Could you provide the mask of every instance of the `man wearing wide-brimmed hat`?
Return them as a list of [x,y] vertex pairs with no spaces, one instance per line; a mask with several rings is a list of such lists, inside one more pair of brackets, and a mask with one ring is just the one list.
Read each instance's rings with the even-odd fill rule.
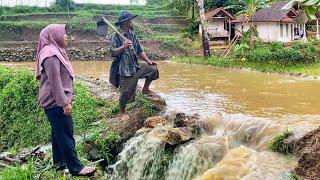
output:
[[[138,15],[133,15],[127,11],[123,10],[120,13],[118,20],[119,21],[114,24],[119,27],[120,32],[128,39],[124,40],[117,34],[113,33],[111,40],[111,56],[114,58],[111,66],[110,73],[110,82],[116,87],[120,89],[120,96],[119,100],[120,110],[121,115],[125,115],[125,111],[126,105],[130,103],[135,101],[135,95],[137,83],[140,78],[146,78],[145,83],[141,93],[148,94],[152,93],[149,88],[152,81],[159,78],[159,73],[155,62],[151,61],[146,55],[142,48],[138,39],[132,27],[133,25],[133,19]],[[145,62],[138,61],[138,57],[139,58]]]

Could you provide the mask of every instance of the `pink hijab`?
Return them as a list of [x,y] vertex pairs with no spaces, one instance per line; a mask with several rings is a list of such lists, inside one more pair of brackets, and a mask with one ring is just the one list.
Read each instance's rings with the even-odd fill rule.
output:
[[69,72],[72,77],[74,77],[74,72],[66,52],[64,48],[63,47],[64,34],[66,33],[65,26],[67,25],[59,24],[52,24],[50,25],[49,25],[41,31],[38,46],[36,60],[36,78],[40,80],[41,71],[43,70],[42,63],[45,59],[49,57],[56,56]]

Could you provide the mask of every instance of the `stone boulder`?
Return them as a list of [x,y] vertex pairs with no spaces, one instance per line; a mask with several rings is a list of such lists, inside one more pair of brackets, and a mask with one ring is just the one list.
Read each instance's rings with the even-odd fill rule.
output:
[[149,117],[145,120],[144,125],[144,127],[149,128],[153,128],[163,126],[166,124],[167,124],[166,118],[165,120],[164,118],[160,116],[156,116],[154,117]]
[[197,137],[197,134],[195,134],[193,129],[189,127],[182,127],[180,128],[174,128],[170,130],[169,131],[167,135],[164,140],[166,144],[172,145],[176,145],[181,144],[188,141],[193,139]]

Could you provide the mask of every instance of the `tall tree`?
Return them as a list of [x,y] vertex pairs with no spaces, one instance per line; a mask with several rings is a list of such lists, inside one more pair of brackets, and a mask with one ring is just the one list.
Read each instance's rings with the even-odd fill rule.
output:
[[209,36],[207,31],[207,27],[205,27],[205,15],[204,4],[203,0],[196,0],[197,4],[199,7],[200,13],[199,11],[200,17],[200,25],[202,32],[202,43],[204,58],[207,59],[210,55],[210,51],[209,40],[210,42]]

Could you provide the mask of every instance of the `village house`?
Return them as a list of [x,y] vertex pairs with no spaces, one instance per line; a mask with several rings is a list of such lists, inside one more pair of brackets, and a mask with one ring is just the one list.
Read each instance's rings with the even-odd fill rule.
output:
[[[235,31],[234,26],[232,23],[233,20],[235,20],[234,16],[233,16],[223,8],[218,8],[211,11],[206,14],[206,21],[208,22],[207,29],[210,39],[211,40],[217,42],[223,42],[221,43],[227,42],[231,42],[235,35]],[[200,28],[200,32],[202,32],[201,30]]]
[[[234,37],[238,36],[242,36],[244,32],[248,31],[249,27],[252,26],[257,30],[258,36],[262,41],[267,42],[282,42],[286,43],[291,42],[298,40],[306,41],[307,34],[306,31],[306,23],[308,22],[308,18],[299,7],[296,7],[286,10],[282,8],[288,3],[286,2],[279,2],[262,9],[258,10],[253,16],[250,21],[247,16],[243,15],[235,17],[228,12],[222,8],[218,8],[211,11],[206,14],[206,19],[208,24],[207,28],[210,40],[222,42],[226,44],[230,43]],[[318,28],[318,19],[313,23],[317,23]]]

